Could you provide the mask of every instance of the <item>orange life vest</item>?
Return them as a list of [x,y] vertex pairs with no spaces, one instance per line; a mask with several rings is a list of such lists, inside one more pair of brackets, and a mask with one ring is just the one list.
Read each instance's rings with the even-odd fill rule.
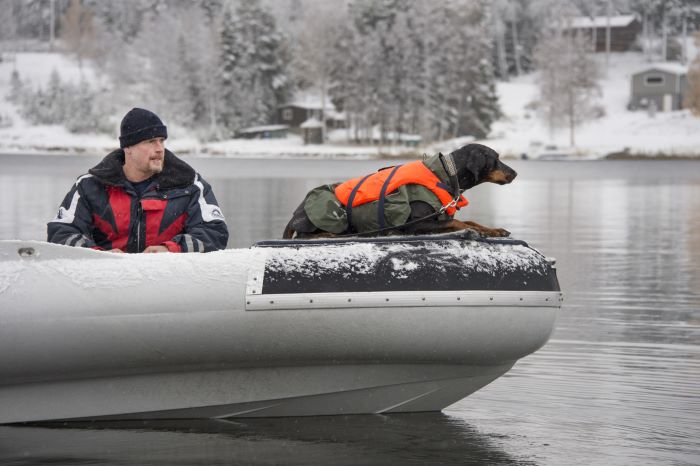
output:
[[[352,208],[370,202],[379,200],[382,204],[386,195],[407,184],[416,184],[424,186],[437,196],[443,206],[447,206],[454,199],[450,191],[450,187],[446,185],[420,160],[406,164],[388,168],[369,175],[349,180],[335,187],[335,194],[339,201],[346,207],[350,214]],[[454,215],[457,209],[468,205],[467,199],[460,195],[457,205],[448,207],[445,211],[448,215]],[[383,212],[380,221],[380,225],[384,223]],[[383,205],[380,205],[379,211],[383,211]]]

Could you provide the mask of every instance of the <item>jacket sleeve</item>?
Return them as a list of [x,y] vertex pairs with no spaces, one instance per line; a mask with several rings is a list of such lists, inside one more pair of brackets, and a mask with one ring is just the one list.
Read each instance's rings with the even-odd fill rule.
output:
[[171,241],[164,243],[169,250],[184,252],[207,252],[225,249],[228,241],[229,234],[225,219],[218,204],[210,185],[196,173],[194,183],[194,190],[188,206],[188,217],[183,232],[173,237]]
[[54,243],[80,247],[96,248],[96,244],[92,237],[92,216],[88,205],[84,197],[83,188],[81,182],[91,175],[86,175],[79,178],[65,197],[57,213],[56,217],[47,224],[47,241]]

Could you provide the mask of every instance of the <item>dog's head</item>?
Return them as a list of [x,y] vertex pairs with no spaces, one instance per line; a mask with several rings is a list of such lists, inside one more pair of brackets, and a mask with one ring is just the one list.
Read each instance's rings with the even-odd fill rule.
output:
[[469,144],[452,152],[451,155],[457,169],[457,175],[461,190],[465,190],[484,182],[490,182],[500,184],[508,184],[517,176],[517,172],[499,160],[499,155],[492,149],[486,146],[478,144]]

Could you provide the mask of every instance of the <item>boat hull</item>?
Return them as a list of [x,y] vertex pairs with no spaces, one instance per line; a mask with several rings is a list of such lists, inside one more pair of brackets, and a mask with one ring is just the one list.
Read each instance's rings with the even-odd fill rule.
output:
[[271,272],[265,268],[288,250],[273,248],[255,248],[198,255],[115,255],[35,242],[0,241],[0,423],[77,419],[114,419],[287,416],[441,410],[501,376],[520,358],[537,350],[547,341],[555,323],[561,297],[559,290],[450,290],[306,292],[302,283],[297,293],[272,293],[257,284]]
[[504,374],[513,365],[509,363],[501,366],[433,365],[403,365],[397,364],[313,366],[231,369],[214,371],[162,373],[56,381],[7,387],[0,390],[1,398],[9,402],[0,404],[6,422],[46,421],[51,420],[172,419],[327,415],[437,411],[465,397]]

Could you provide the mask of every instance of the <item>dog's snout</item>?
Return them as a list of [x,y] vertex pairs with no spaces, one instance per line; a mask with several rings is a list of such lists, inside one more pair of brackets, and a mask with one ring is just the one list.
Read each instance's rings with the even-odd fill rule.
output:
[[507,165],[499,161],[496,169],[491,172],[487,180],[494,183],[501,184],[509,184],[514,180],[517,175],[516,171]]

